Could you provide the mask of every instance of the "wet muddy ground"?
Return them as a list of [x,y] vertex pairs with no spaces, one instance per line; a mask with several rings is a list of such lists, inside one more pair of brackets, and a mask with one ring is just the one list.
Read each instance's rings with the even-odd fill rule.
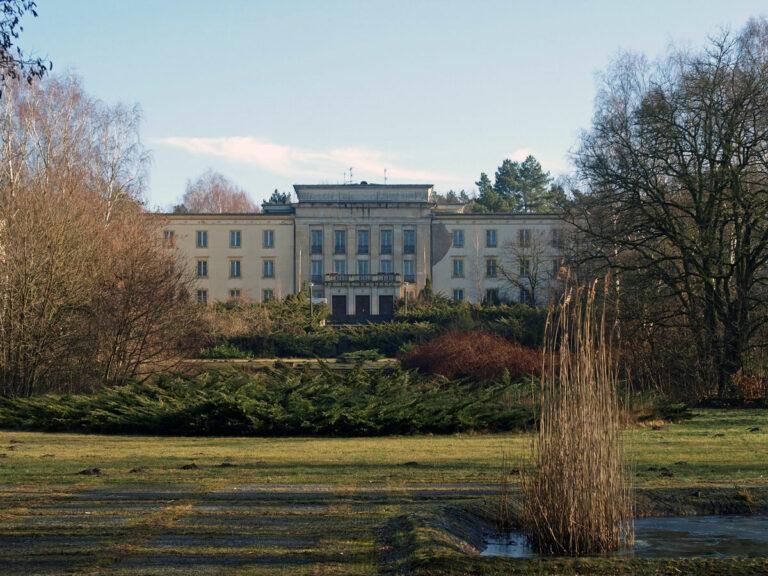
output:
[[497,490],[493,485],[474,484],[452,485],[438,488],[417,484],[388,489],[384,487],[344,488],[332,485],[300,485],[236,484],[202,492],[187,484],[145,486],[115,485],[60,492],[1,492],[0,569],[1,574],[44,574],[77,573],[148,574],[159,573],[210,574],[214,573],[367,574],[382,572],[382,528],[390,518],[445,504],[469,504],[472,500],[493,498]]

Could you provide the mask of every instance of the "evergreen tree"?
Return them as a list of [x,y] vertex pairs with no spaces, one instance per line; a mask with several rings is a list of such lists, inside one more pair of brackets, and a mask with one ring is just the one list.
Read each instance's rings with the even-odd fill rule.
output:
[[478,196],[471,210],[478,212],[487,212],[504,211],[505,202],[502,197],[494,189],[489,178],[486,173],[481,173],[480,179],[475,183],[478,189]]
[[520,164],[509,159],[504,159],[502,163],[496,170],[493,188],[496,193],[501,197],[503,205],[503,210],[512,211],[516,211],[522,203],[523,199],[521,192],[521,183]]
[[540,163],[530,154],[524,161],[517,166],[518,186],[520,201],[518,207],[520,212],[543,212],[548,202],[549,186],[551,179],[549,172],[544,172]]

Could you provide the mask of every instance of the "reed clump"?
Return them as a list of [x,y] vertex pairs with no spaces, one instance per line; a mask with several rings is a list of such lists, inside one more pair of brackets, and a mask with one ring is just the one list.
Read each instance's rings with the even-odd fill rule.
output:
[[[546,331],[546,339],[540,388],[540,425],[532,447],[533,468],[524,471],[521,480],[523,499],[521,510],[523,526],[533,546],[542,553],[556,555],[587,555],[608,552],[632,543],[634,539],[632,494],[622,446],[620,405],[617,391],[618,373],[614,354],[617,328],[608,306],[607,280],[601,283],[568,287],[560,303],[550,311]],[[598,291],[603,286],[601,299]]]

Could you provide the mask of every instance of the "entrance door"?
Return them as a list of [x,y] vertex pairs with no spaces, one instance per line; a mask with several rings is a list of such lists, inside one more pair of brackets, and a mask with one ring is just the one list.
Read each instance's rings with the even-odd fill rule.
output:
[[394,313],[394,297],[391,295],[379,295],[379,315],[385,317],[392,317]]
[[347,299],[346,295],[332,295],[332,315],[335,317],[342,317],[347,316]]
[[355,295],[355,316],[370,316],[370,295]]

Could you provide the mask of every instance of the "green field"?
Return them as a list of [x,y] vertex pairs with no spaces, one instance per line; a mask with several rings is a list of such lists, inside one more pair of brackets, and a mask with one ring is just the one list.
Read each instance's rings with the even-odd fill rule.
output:
[[[303,574],[452,573],[626,573],[627,566],[637,573],[686,573],[691,562],[648,562],[640,566],[613,560],[593,565],[570,561],[543,562],[479,559],[476,550],[444,530],[440,519],[456,511],[493,510],[504,452],[514,462],[521,462],[532,438],[524,434],[354,438],[220,438],[109,436],[7,432],[0,432],[0,574],[74,573],[83,574]],[[626,436],[642,513],[695,512],[703,506],[691,501],[691,493],[711,508],[721,498],[727,511],[763,511],[768,482],[768,411],[700,411],[689,422],[631,429]],[[767,573],[768,561],[744,561],[702,568],[694,562],[691,573]],[[97,467],[99,473],[79,474]]]

